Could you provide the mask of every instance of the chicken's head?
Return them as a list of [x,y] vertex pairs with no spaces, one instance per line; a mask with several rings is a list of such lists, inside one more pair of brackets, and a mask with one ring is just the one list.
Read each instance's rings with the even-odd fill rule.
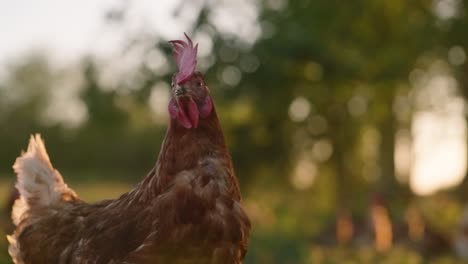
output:
[[173,45],[173,56],[178,66],[179,70],[172,78],[172,82],[171,86],[172,92],[172,97],[168,106],[170,115],[172,119],[176,119],[182,126],[188,129],[198,127],[199,119],[208,117],[211,113],[213,109],[213,104],[202,74],[195,70],[197,60],[196,60],[198,44],[194,46],[192,41],[186,34],[187,42],[182,40],[174,40],[169,42]]

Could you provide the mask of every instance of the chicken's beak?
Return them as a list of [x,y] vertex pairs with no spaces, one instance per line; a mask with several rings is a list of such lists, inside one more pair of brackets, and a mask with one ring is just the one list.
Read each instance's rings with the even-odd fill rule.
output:
[[178,86],[175,88],[175,92],[174,92],[176,97],[180,97],[187,96],[188,94],[188,93],[187,89],[183,86],[176,85]]

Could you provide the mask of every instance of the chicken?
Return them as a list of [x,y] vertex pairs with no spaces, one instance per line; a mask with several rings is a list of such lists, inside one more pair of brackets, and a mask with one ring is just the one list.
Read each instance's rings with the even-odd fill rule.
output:
[[186,34],[187,41],[178,40],[169,42],[174,46],[173,55],[180,70],[172,78],[171,97],[168,108],[170,123],[155,166],[134,189],[115,200],[107,200],[94,204],[85,203],[65,183],[60,173],[52,166],[43,141],[39,135],[32,136],[27,151],[17,159],[13,167],[17,175],[17,187],[20,193],[13,210],[13,219],[17,229],[9,237],[9,252],[15,263],[165,263],[241,263],[247,251],[250,222],[241,205],[241,197],[238,183],[234,173],[232,162],[208,88],[201,73],[195,71],[197,48]]

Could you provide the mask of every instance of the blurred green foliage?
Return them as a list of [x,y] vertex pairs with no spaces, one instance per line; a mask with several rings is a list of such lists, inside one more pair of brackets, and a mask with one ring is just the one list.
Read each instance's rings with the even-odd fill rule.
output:
[[[399,98],[410,102],[413,89],[409,76],[413,70],[429,68],[436,61],[444,61],[448,71],[456,78],[461,97],[468,98],[468,63],[455,64],[446,56],[454,45],[468,51],[467,18],[468,0],[384,0],[378,1],[264,0],[255,2],[261,34],[253,43],[235,35],[223,33],[210,17],[222,3],[207,1],[197,10],[198,17],[190,35],[207,34],[213,43],[211,54],[200,58],[200,64],[208,65],[205,74],[218,110],[254,227],[247,263],[457,263],[448,250],[435,257],[428,257],[417,250],[398,245],[385,254],[374,251],[371,244],[358,248],[341,247],[329,248],[317,246],[316,238],[333,223],[338,208],[347,208],[357,219],[366,219],[370,202],[376,193],[384,198],[396,223],[403,221],[408,204],[416,204],[430,224],[450,238],[461,212],[461,203],[467,200],[468,181],[464,181],[457,191],[425,199],[415,198],[409,189],[407,182],[397,181],[394,162],[395,135],[398,129],[410,127],[414,106],[409,103],[409,112],[397,115]],[[143,49],[141,61],[127,76],[112,76],[105,82],[106,68],[97,58],[88,57],[64,70],[55,70],[49,63],[46,55],[36,54],[10,64],[7,77],[0,83],[0,173],[8,180],[12,179],[11,165],[31,133],[39,132],[44,136],[54,165],[62,171],[67,181],[79,183],[116,182],[135,183],[152,167],[165,132],[166,122],[154,119],[149,99],[160,83],[168,84],[175,66],[171,63],[171,71],[155,71],[144,60],[154,52],[162,53],[161,61],[170,62],[170,46],[157,34],[139,33],[129,36],[128,44],[119,56],[126,57],[134,49]],[[48,109],[57,101],[57,90],[70,88],[66,80],[76,80],[77,91],[73,97],[85,108],[86,119],[77,126],[49,119],[57,112],[67,108]],[[317,174],[312,187],[302,189],[291,182],[297,163],[304,158],[313,160]],[[303,117],[294,113],[293,103],[308,114]],[[123,15],[113,19],[113,23],[126,23]],[[179,9],[194,8],[188,0]],[[78,191],[93,201],[93,193]],[[326,150],[323,146],[331,147],[330,155],[321,156]],[[100,194],[107,187],[95,189]],[[0,248],[6,244],[1,239]]]

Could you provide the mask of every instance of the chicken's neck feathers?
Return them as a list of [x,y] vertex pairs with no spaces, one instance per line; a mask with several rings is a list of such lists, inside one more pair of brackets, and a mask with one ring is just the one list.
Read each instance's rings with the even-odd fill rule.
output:
[[228,166],[233,178],[234,172],[232,167],[232,163],[220,124],[214,108],[212,112],[208,117],[201,119],[198,127],[194,129],[187,129],[177,123],[177,120],[171,119],[166,135],[163,141],[159,156],[154,168],[145,178],[142,183],[138,185],[142,194],[147,198],[150,193],[150,197],[154,197],[161,193],[168,187],[172,180],[179,172],[192,169],[200,162],[204,159],[211,158],[218,159]]

